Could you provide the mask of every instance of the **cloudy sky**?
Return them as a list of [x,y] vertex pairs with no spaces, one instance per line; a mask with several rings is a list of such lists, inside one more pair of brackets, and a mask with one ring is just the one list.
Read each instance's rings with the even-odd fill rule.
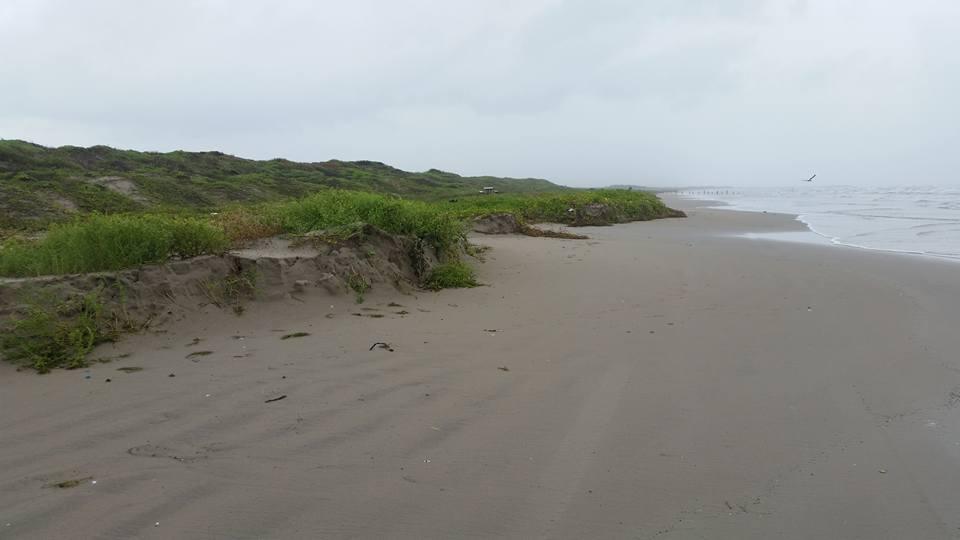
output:
[[0,11],[0,138],[20,138],[47,145],[107,145],[144,150],[219,150],[251,158],[285,157],[297,160],[372,159],[415,171],[434,167],[466,174],[544,177],[571,185],[788,184],[816,172],[825,184],[960,184],[960,2],[945,0],[293,0],[169,0],[146,2],[123,0],[1,0]]

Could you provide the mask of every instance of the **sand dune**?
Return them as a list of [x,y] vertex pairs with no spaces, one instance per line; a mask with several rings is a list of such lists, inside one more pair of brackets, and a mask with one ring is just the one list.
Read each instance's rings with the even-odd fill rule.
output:
[[314,296],[254,305],[243,315],[202,311],[157,333],[137,336],[97,354],[130,356],[88,369],[38,376],[0,367],[0,538],[802,538],[927,539],[956,538],[960,525],[960,357],[960,273],[954,264],[850,249],[739,239],[735,232],[798,230],[788,217],[692,209],[689,218],[583,230],[592,240],[563,240],[514,236],[479,238],[493,249],[478,271],[484,288],[405,295],[380,291],[358,306],[351,297]]

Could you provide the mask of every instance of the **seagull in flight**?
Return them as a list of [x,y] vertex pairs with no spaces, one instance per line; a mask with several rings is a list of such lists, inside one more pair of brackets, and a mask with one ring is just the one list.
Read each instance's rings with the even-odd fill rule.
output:
[[814,175],[809,178],[809,179],[802,180],[800,181],[807,182],[812,182],[817,175],[815,173]]

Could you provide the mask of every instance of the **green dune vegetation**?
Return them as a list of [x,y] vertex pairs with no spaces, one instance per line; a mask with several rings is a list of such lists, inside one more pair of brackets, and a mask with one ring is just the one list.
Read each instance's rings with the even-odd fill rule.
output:
[[[0,278],[17,278],[113,271],[219,253],[277,235],[318,237],[331,242],[346,240],[369,225],[391,235],[404,236],[435,248],[441,262],[421,277],[420,286],[429,289],[477,286],[473,270],[460,255],[478,251],[466,241],[471,219],[494,214],[509,214],[522,231],[544,233],[528,225],[545,222],[585,225],[645,220],[678,215],[652,194],[636,190],[566,188],[543,180],[466,177],[434,170],[414,174],[373,162],[296,163],[284,160],[252,161],[214,152],[199,153],[173,152],[162,154],[117,150],[105,147],[79,148],[75,147],[47,148],[20,141],[0,141]],[[0,343],[0,357],[44,372],[54,367],[81,367],[94,346],[131,330],[130,322],[110,311],[98,289],[65,299],[48,295],[27,301],[23,311],[8,321]],[[367,282],[349,283],[361,299]],[[500,193],[479,193],[488,186]]]
[[[117,270],[175,259],[217,253],[250,241],[279,234],[304,234],[321,230],[333,235],[367,223],[392,234],[416,237],[453,257],[464,242],[468,219],[494,213],[511,213],[522,223],[551,222],[572,223],[576,214],[569,210],[602,204],[608,214],[603,219],[609,222],[644,220],[673,215],[657,197],[643,191],[571,189],[538,179],[467,177],[435,170],[415,174],[372,161],[299,163],[281,159],[256,161],[214,152],[140,152],[99,146],[49,148],[18,140],[0,140],[0,277],[21,277]],[[499,194],[479,194],[484,187],[493,187]]]
[[29,239],[14,237],[7,240],[0,246],[0,276],[21,277],[117,270],[149,263],[163,262],[172,258],[184,258],[225,251],[230,244],[223,230],[208,220],[192,217],[160,215],[111,215],[94,214],[77,218],[69,222],[55,224],[39,238]]
[[227,204],[271,202],[303,197],[330,188],[398,195],[406,199],[439,200],[475,193],[484,187],[491,187],[505,193],[526,193],[560,191],[569,189],[544,180],[485,177],[465,177],[434,169],[424,172],[408,172],[374,161],[334,161],[299,163],[283,159],[260,161],[241,158],[217,152],[143,152],[113,149],[107,146],[50,148],[18,140],[0,140],[0,229],[43,229],[51,223],[67,220],[79,213],[99,212],[108,213],[155,211],[170,212],[213,211]]
[[300,199],[255,205],[233,205],[219,212],[191,216],[155,213],[94,214],[80,215],[67,222],[53,224],[45,233],[36,238],[13,237],[0,244],[0,276],[21,277],[117,270],[179,258],[218,253],[253,240],[281,234],[304,234],[321,230],[333,236],[367,223],[392,234],[417,237],[453,258],[465,240],[468,219],[493,213],[510,213],[523,223],[549,222],[568,223],[574,218],[569,209],[601,204],[614,214],[613,222],[645,220],[674,215],[656,196],[644,192],[617,190],[570,190],[565,192],[508,196],[477,196],[448,201],[429,202],[403,199],[394,196],[336,189],[328,189]]

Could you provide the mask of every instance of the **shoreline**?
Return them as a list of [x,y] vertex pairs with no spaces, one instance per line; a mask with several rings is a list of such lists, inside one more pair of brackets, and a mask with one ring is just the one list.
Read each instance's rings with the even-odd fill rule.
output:
[[815,239],[799,237],[795,238],[788,238],[774,234],[767,234],[762,232],[752,233],[743,237],[755,240],[760,240],[784,242],[791,242],[815,245],[825,245],[898,255],[926,257],[931,260],[944,261],[950,263],[960,263],[960,256],[928,252],[878,248],[845,242],[817,230],[805,219],[803,214],[798,214],[729,208],[730,204],[724,201],[709,199],[700,199],[675,195],[660,196],[668,205],[679,209],[694,208],[706,208],[732,212],[741,212],[755,214],[764,214],[785,216],[803,224],[804,231],[814,235]]
[[957,415],[960,283],[953,267],[882,253],[737,238],[743,231],[800,231],[800,224],[778,215],[693,208],[688,218],[579,229],[589,241],[511,236],[476,237],[494,249],[475,267],[484,287],[405,295],[375,288],[360,305],[347,295],[256,303],[241,316],[203,309],[162,329],[99,348],[95,355],[128,356],[84,369],[39,376],[0,366],[0,431],[0,530],[18,538],[132,537],[149,538],[445,537],[656,538],[946,538],[959,527],[960,419]]

